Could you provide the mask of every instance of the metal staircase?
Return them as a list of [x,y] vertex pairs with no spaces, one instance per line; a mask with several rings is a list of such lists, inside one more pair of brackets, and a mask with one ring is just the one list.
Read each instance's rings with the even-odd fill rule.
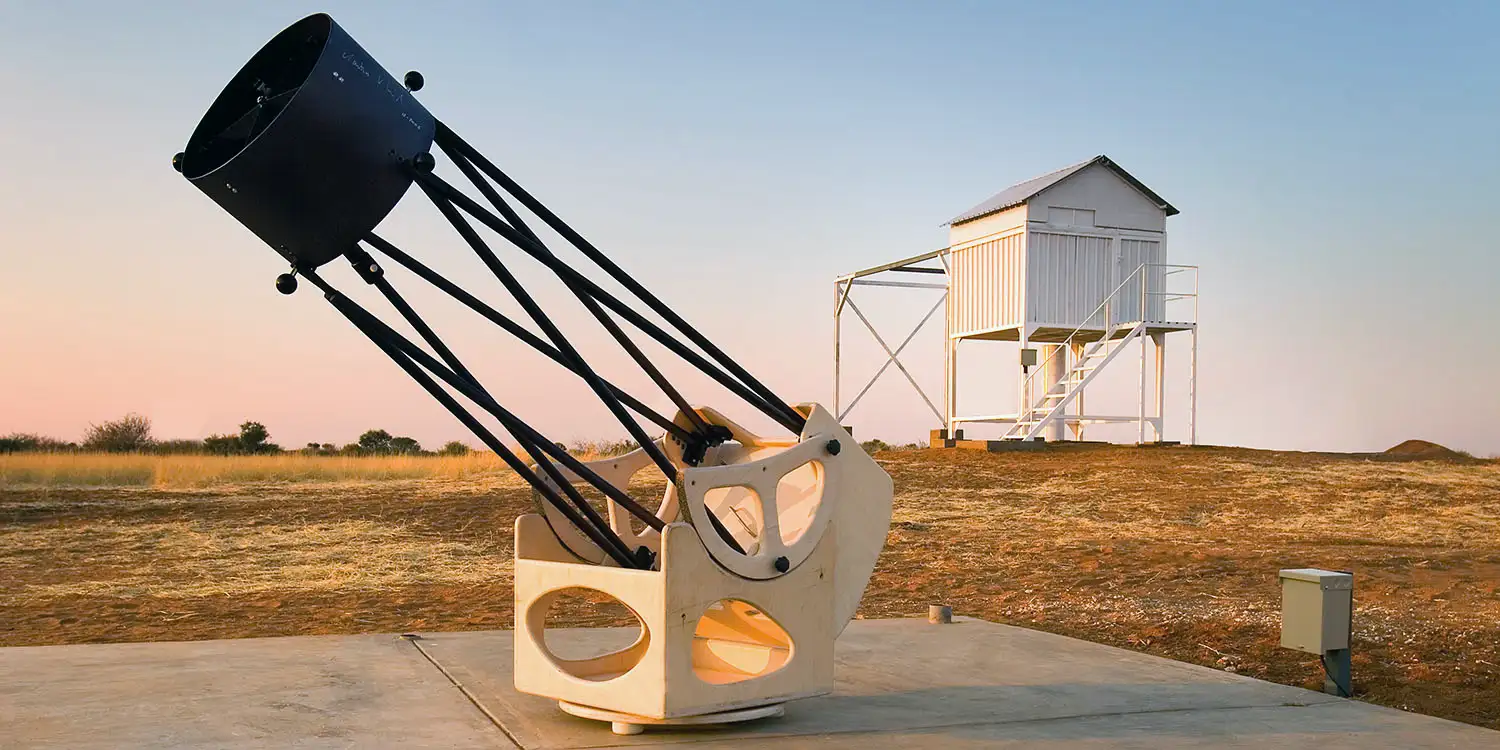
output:
[[[1143,321],[1111,324],[1100,338],[1085,349],[1063,378],[1017,416],[1017,420],[1002,437],[1008,440],[1034,440],[1054,421],[1066,415],[1068,407],[1091,381],[1124,350],[1124,345],[1145,335],[1147,324]],[[1066,352],[1078,332],[1055,350],[1052,356],[1058,356]],[[1035,371],[1042,372],[1046,364],[1045,360]]]

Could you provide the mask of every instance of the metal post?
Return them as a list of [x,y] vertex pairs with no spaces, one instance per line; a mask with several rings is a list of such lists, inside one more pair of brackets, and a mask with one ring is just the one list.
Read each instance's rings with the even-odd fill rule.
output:
[[[1139,387],[1138,410],[1138,444],[1144,444],[1146,431],[1146,349],[1148,336],[1140,335],[1140,368],[1138,382]],[[1140,315],[1138,319],[1144,328],[1146,317],[1146,302],[1145,265],[1143,264],[1135,271],[1141,275],[1140,309]]]
[[835,306],[833,315],[834,331],[833,364],[833,376],[834,380],[833,397],[834,415],[841,414],[840,400],[841,360],[840,346],[841,342],[841,282],[835,281]]
[[944,355],[944,412],[943,423],[945,431],[951,438],[954,429],[952,421],[954,414],[952,397],[953,385],[953,341],[951,337],[951,317],[952,307],[951,284],[950,291],[945,296]]
[[957,362],[962,338],[950,338],[949,388],[949,397],[951,405],[949,411],[949,416],[947,425],[950,439],[956,439],[957,421],[958,377],[958,366]]
[[1152,336],[1155,350],[1155,402],[1156,419],[1155,428],[1156,438],[1158,442],[1164,441],[1164,406],[1165,384],[1165,333],[1157,333]]
[[1190,402],[1189,417],[1189,444],[1197,445],[1196,432],[1197,377],[1198,361],[1197,356],[1199,313],[1198,309],[1199,299],[1199,273],[1196,267],[1192,270],[1194,282],[1193,299],[1193,326],[1191,334],[1190,369],[1189,398]]
[[1197,390],[1197,358],[1198,330],[1196,323],[1191,331],[1189,388],[1189,445],[1197,445],[1196,432],[1197,425],[1196,416]]
[[[1085,395],[1084,390],[1081,386],[1076,386],[1077,392],[1074,401],[1076,406],[1075,412],[1080,419],[1073,424],[1074,439],[1081,442],[1084,438],[1084,431],[1085,425],[1082,418],[1086,413],[1084,399]],[[1069,344],[1075,365],[1080,364],[1083,360],[1083,354],[1086,348],[1086,344],[1082,342],[1074,342]]]
[[1322,659],[1325,670],[1325,678],[1323,690],[1326,694],[1342,697],[1352,697],[1352,667],[1351,648],[1329,650],[1323,654]]
[[[1040,355],[1045,363],[1043,377],[1044,396],[1051,394],[1066,376],[1067,355],[1063,344],[1046,344],[1041,347]],[[1044,438],[1050,442],[1061,442],[1065,433],[1065,419],[1058,418],[1052,421],[1046,428]],[[1049,410],[1058,402],[1043,402],[1044,410]],[[1066,415],[1066,408],[1061,411]]]
[[[1030,441],[1029,432],[1031,426],[1022,426],[1018,422],[1031,420],[1030,378],[1027,369],[1023,366],[1018,387],[1017,429],[1023,440]],[[1029,347],[1029,332],[1023,323],[1019,341],[1021,351]]]
[[1146,371],[1147,363],[1146,350],[1149,337],[1144,334],[1139,337],[1140,347],[1140,361],[1138,383],[1138,444],[1144,444],[1146,435]]

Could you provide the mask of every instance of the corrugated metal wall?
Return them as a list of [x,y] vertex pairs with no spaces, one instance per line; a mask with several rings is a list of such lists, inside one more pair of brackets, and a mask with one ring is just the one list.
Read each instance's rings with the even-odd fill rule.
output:
[[[1028,271],[1027,322],[1059,326],[1080,326],[1118,283],[1111,272],[1112,254],[1109,238],[1031,231],[1027,255]],[[1093,323],[1103,323],[1102,313]]]
[[960,334],[1021,325],[1025,267],[1025,232],[1015,234],[954,251],[952,255],[952,334]]
[[[1115,284],[1123,282],[1144,263],[1158,264],[1163,262],[1160,241],[1132,239],[1119,239],[1119,260]],[[1138,275],[1122,288],[1112,311],[1115,322],[1139,321],[1142,317],[1142,284]],[[1146,283],[1147,300],[1144,310],[1148,321],[1159,322],[1164,319],[1166,298],[1158,293],[1165,290],[1164,268],[1156,267],[1143,269]]]

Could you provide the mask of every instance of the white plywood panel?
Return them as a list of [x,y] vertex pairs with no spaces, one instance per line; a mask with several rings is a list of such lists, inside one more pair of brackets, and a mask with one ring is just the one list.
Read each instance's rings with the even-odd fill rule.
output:
[[[1075,327],[1083,325],[1113,288],[1111,239],[1106,237],[1031,231],[1027,256],[1027,295],[1026,322],[1049,326]],[[1102,312],[1091,322],[1103,327]]]
[[1014,234],[955,250],[951,255],[952,271],[950,316],[950,332],[957,335],[1020,325],[1022,320],[1025,283],[1025,232]]

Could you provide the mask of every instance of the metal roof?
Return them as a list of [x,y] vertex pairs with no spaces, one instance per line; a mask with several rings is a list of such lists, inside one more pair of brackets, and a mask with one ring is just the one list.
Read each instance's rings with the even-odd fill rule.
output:
[[980,218],[1021,204],[1043,191],[1094,164],[1100,164],[1108,168],[1152,201],[1169,216],[1176,215],[1179,211],[1105,155],[1102,155],[1017,184],[1005,189],[983,202],[960,214],[945,224],[955,225]]

